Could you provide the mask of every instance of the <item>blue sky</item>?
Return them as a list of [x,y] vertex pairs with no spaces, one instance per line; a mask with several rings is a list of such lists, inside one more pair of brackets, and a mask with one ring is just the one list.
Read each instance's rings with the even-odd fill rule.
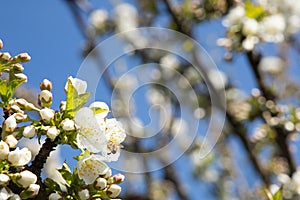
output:
[[[81,50],[83,39],[77,26],[69,9],[63,0],[43,1],[34,0],[28,1],[9,0],[9,1],[1,1],[0,16],[1,21],[0,36],[4,43],[3,51],[7,51],[14,55],[23,52],[28,52],[32,59],[29,63],[24,64],[25,69],[24,73],[28,75],[29,79],[27,85],[29,87],[38,88],[41,81],[45,78],[53,81],[53,92],[54,96],[53,103],[53,108],[58,108],[60,101],[65,99],[64,87],[66,80],[69,75],[75,76],[79,67],[82,62]],[[225,35],[225,31],[222,27],[220,21],[211,21],[206,23],[201,27],[196,30],[197,39],[210,53],[220,69],[230,74],[234,80],[234,84],[242,88],[249,93],[254,86],[252,73],[247,66],[247,62],[245,57],[237,55],[234,63],[225,63],[220,59],[225,51],[217,47],[214,42],[217,38]],[[179,163],[186,163],[186,158],[182,158],[175,163],[179,170],[184,170],[185,166]],[[111,5],[106,1],[101,1],[101,6],[111,9]],[[181,177],[189,180],[192,184],[196,184],[195,180],[191,177]],[[253,184],[258,177],[252,175],[249,183]],[[232,145],[234,149],[241,149],[235,140]],[[245,154],[240,154],[239,159],[246,165],[248,164],[242,156]],[[107,91],[102,98],[109,99]],[[65,151],[62,156],[67,156],[69,152]],[[193,193],[197,194],[197,186]],[[296,75],[300,68],[296,68]],[[95,3],[98,1],[91,1]]]

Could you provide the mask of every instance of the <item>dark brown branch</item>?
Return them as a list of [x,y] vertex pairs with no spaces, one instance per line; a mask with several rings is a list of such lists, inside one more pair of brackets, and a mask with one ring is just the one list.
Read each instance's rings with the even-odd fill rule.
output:
[[34,173],[37,177],[38,178],[37,182],[40,186],[39,194],[35,198],[36,200],[40,199],[44,199],[47,196],[44,184],[43,183],[41,177],[41,170],[42,170],[45,163],[50,154],[54,149],[57,145],[54,141],[53,143],[49,138],[47,138],[41,148],[39,152],[36,156],[34,160],[31,165],[27,169]]

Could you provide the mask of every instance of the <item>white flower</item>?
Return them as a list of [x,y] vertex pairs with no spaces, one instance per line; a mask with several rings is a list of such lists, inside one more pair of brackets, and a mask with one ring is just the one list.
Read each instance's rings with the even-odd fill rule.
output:
[[9,152],[10,152],[9,147],[7,143],[3,141],[0,141],[0,160],[4,160],[7,159]]
[[47,131],[47,137],[48,137],[53,141],[59,134],[59,130],[55,127],[57,126],[51,126]]
[[42,120],[49,121],[52,119],[54,119],[55,112],[54,111],[54,110],[48,108],[44,108],[42,109],[41,109],[39,113]]
[[110,119],[106,119],[106,124],[105,135],[107,142],[106,148],[102,151],[103,156],[107,158],[108,161],[117,161],[119,157],[120,153],[121,143],[125,140],[126,136],[125,131],[123,128],[121,123],[114,118]]
[[99,176],[100,175],[105,175],[109,169],[109,168],[103,161],[106,159],[101,156],[97,155],[89,155],[91,156],[86,156],[79,160],[76,166],[79,178],[83,180],[86,184],[92,184]]
[[107,194],[108,193],[110,197],[114,198],[118,196],[121,192],[121,187],[119,185],[113,184],[111,185],[110,186],[107,190]]
[[11,194],[10,190],[9,192],[8,189],[5,187],[4,187],[0,189],[0,199],[2,200],[6,200],[10,198]]
[[90,196],[89,191],[88,189],[84,189],[84,190],[79,191],[78,195],[80,199],[81,200],[85,200],[89,199]]
[[14,135],[9,135],[5,137],[5,142],[7,143],[10,148],[15,148],[18,142],[18,141],[15,137]]
[[243,27],[242,32],[243,30],[243,34],[248,35],[254,35],[258,32],[259,28],[259,26],[258,22],[254,19],[250,18],[246,18],[243,22]]
[[106,10],[100,9],[98,9],[94,11],[90,14],[90,19],[89,19],[92,25],[98,29],[100,29],[104,27],[105,23],[106,22],[108,18],[108,14]]
[[30,151],[26,148],[21,149],[21,150],[17,147],[15,150],[10,152],[8,156],[8,161],[14,166],[23,166],[27,164],[31,159],[32,156]]
[[47,102],[47,103],[51,101],[52,101],[52,93],[48,90],[42,90],[39,95],[39,100],[42,102]]
[[107,180],[104,178],[99,177],[99,178],[96,179],[95,183],[95,187],[101,190],[105,189],[107,185]]
[[4,174],[0,174],[0,185],[3,185],[9,182],[10,179],[8,175]]
[[28,188],[26,189],[29,193],[30,191],[30,196],[33,197],[37,195],[39,191],[40,187],[40,185],[36,184],[30,184]]
[[56,193],[51,193],[49,196],[49,200],[60,200],[62,198],[61,195],[60,195]]
[[[76,90],[79,96],[80,95],[86,93],[87,86],[87,82],[77,78],[74,78],[71,76],[67,79],[70,80],[73,86]],[[68,89],[68,81],[65,86],[65,91],[69,90]]]
[[17,125],[17,123],[15,118],[13,115],[9,117],[4,121],[4,125],[5,129],[4,130],[8,132],[12,132],[16,129]]
[[106,138],[104,133],[97,121],[97,120],[93,111],[89,108],[84,107],[79,110],[76,114],[75,118],[75,122],[78,127],[77,129],[78,131],[77,138],[76,138],[79,148],[81,148],[89,150],[90,152],[97,153],[103,150],[103,149],[106,145]]
[[17,181],[21,186],[22,184],[22,187],[26,188],[32,184],[36,183],[37,179],[37,176],[31,172],[27,170],[23,171],[20,174],[20,179],[17,180]]
[[97,118],[105,118],[109,112],[110,111],[108,105],[104,102],[95,102],[93,103],[88,107],[93,110],[96,117]]
[[28,125],[30,126],[26,126],[23,131],[23,136],[27,138],[33,138],[35,136],[36,132],[35,131],[35,127],[32,125]]
[[238,6],[230,10],[228,14],[223,21],[223,25],[227,27],[238,24],[239,23],[240,23],[245,15],[245,8],[242,6]]
[[284,38],[284,33],[286,26],[285,20],[283,16],[279,14],[275,14],[277,15],[272,15],[264,18],[262,22],[261,23],[261,29],[260,27],[261,33],[261,37],[267,42],[282,42]]
[[71,131],[75,129],[75,125],[74,121],[67,118],[68,119],[64,119],[61,123],[63,130],[67,131]]

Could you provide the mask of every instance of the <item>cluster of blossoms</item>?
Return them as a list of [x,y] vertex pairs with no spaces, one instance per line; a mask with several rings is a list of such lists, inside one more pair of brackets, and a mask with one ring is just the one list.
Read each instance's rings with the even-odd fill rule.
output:
[[[8,73],[8,78],[0,80],[0,92],[1,100],[0,104],[3,109],[4,117],[0,142],[0,199],[28,199],[37,196],[42,186],[39,174],[35,174],[33,164],[34,160],[31,152],[27,147],[20,149],[18,146],[18,141],[23,138],[38,138],[47,137],[46,141],[50,142],[53,147],[60,144],[69,144],[72,148],[81,150],[82,154],[76,158],[78,161],[73,173],[65,163],[62,169],[58,170],[66,182],[62,184],[66,187],[60,187],[60,184],[48,178],[42,183],[49,196],[49,199],[79,199],[83,200],[92,199],[111,199],[116,197],[121,193],[121,188],[118,184],[124,180],[124,176],[120,174],[112,176],[112,170],[104,163],[118,160],[120,154],[121,144],[125,139],[126,135],[121,123],[114,118],[106,118],[110,111],[108,105],[103,102],[94,102],[88,107],[83,107],[91,94],[86,92],[87,84],[86,82],[77,78],[69,77],[65,87],[65,91],[67,96],[66,101],[61,101],[60,110],[56,111],[51,108],[52,100],[52,84],[49,80],[45,79],[41,82],[40,87],[41,90],[38,96],[38,101],[39,105],[35,105],[21,98],[17,99],[13,97],[13,93],[18,86],[27,81],[27,77],[22,73],[23,69],[21,62],[26,62],[30,60],[29,55],[24,53],[12,58],[7,52],[0,53],[0,69],[2,73]],[[0,48],[3,45],[0,39]],[[42,146],[40,153],[44,150]]]
[[300,27],[300,17],[299,13],[300,9],[300,4],[298,1],[284,0],[259,0],[256,2],[246,1],[245,3],[239,2],[237,6],[231,9],[223,21],[223,25],[228,28],[227,33],[227,38],[219,39],[218,44],[224,46],[230,50],[244,50],[248,51],[253,49],[258,42],[269,42],[278,43],[282,41],[298,31]]
[[283,198],[288,200],[291,199],[299,199],[300,197],[300,169],[298,168],[296,172],[295,171],[291,177],[285,173],[281,173],[277,174],[277,183],[270,186],[270,190],[273,191],[280,190],[278,189],[282,188],[282,196]]

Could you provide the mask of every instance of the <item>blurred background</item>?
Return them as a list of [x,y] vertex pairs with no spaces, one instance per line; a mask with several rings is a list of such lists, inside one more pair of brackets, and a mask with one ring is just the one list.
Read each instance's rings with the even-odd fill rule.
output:
[[[125,174],[126,179],[122,186],[122,199],[268,199],[268,195],[282,189],[283,199],[300,199],[300,178],[298,148],[299,144],[298,135],[300,130],[299,83],[299,53],[300,3],[289,0],[260,0],[254,1],[224,0],[141,0],[123,1],[119,0],[99,1],[86,0],[26,1],[11,0],[2,2],[0,15],[2,22],[0,37],[4,43],[3,51],[7,51],[14,55],[27,51],[33,59],[24,65],[25,71],[29,78],[27,84],[16,95],[29,99],[37,98],[39,83],[46,78],[53,82],[53,101],[52,108],[58,109],[61,101],[65,100],[64,87],[68,76],[85,78],[93,91],[96,100],[105,101],[112,109],[111,115],[121,120],[127,132],[127,136],[119,162],[109,164],[112,168]],[[55,152],[45,171],[47,175],[59,179],[53,172],[53,168],[58,168],[65,159],[73,168],[76,162],[71,158],[79,153],[64,145]],[[170,32],[160,29],[129,31],[139,27],[152,27],[167,28],[178,32]],[[111,42],[106,42],[117,33],[123,33]],[[122,55],[114,60],[109,59],[119,54],[121,50]],[[160,49],[146,48],[150,46],[165,47]],[[35,146],[24,141],[24,146]],[[95,82],[94,78],[99,78],[99,82]],[[203,152],[210,152],[203,157]]]

